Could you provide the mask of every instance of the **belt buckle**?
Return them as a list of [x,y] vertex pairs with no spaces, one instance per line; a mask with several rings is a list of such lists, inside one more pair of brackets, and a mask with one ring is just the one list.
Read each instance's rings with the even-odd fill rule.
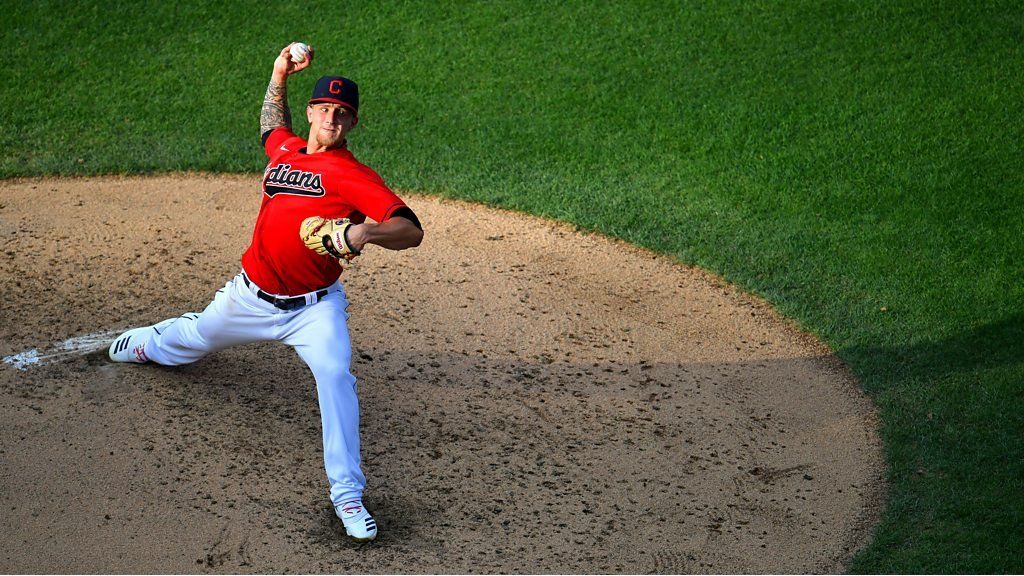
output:
[[300,300],[294,300],[291,298],[275,298],[274,305],[280,309],[287,311],[290,311],[298,308],[305,304]]

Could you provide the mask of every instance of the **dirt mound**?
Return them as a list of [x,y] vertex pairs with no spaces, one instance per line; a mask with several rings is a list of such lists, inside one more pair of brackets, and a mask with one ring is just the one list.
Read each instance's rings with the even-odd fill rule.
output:
[[420,249],[395,253],[372,247],[344,275],[361,403],[366,500],[383,530],[372,545],[349,544],[328,503],[313,379],[295,353],[281,344],[260,344],[231,349],[182,368],[110,364],[101,348],[109,333],[203,308],[238,268],[260,201],[256,177],[198,176],[0,182],[0,300],[0,455],[0,537],[3,572],[783,572],[837,571],[866,537],[882,496],[883,463],[872,406],[837,359],[766,306],[706,274],[616,242],[530,217],[427,197],[407,196],[428,232]]

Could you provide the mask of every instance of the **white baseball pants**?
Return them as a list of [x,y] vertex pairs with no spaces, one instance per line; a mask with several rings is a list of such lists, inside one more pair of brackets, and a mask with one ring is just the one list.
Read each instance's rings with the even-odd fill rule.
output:
[[214,299],[201,314],[188,314],[158,324],[150,341],[145,346],[145,353],[149,360],[164,365],[180,365],[194,362],[208,354],[231,346],[261,341],[276,340],[292,346],[314,374],[321,416],[325,467],[330,486],[330,495],[334,506],[362,497],[365,481],[360,465],[359,414],[355,377],[350,372],[351,345],[347,324],[347,297],[340,281],[328,288],[329,293],[317,301],[315,293],[306,295],[307,305],[287,312],[257,297],[255,284],[247,285],[240,273],[218,291]]

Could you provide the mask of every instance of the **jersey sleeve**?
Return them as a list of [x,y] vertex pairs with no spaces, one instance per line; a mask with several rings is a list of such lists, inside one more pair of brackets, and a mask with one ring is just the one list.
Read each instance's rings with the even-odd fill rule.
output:
[[398,210],[407,207],[403,200],[396,195],[384,182],[382,178],[370,169],[364,167],[359,174],[351,183],[355,192],[350,199],[353,207],[361,213],[378,222],[384,222]]
[[[279,127],[265,133],[263,138],[265,151],[268,157],[273,159],[282,154],[289,152],[284,148],[288,148],[292,151],[305,146],[305,142],[287,127]],[[298,140],[298,147],[289,146],[288,143],[293,140]],[[290,143],[295,144],[295,142]]]

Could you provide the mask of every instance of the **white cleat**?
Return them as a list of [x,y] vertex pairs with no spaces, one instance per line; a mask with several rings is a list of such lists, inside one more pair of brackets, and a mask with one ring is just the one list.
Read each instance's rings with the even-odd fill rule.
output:
[[365,508],[360,500],[353,500],[342,503],[334,508],[337,515],[342,521],[348,535],[358,542],[366,542],[371,541],[377,537],[377,526],[375,520]]
[[115,339],[108,351],[109,358],[115,362],[144,363],[148,361],[145,351],[145,346],[149,336],[147,332],[153,329],[152,325],[140,328],[133,329],[125,332]]
[[145,351],[145,346],[151,336],[147,331],[153,330],[157,335],[180,318],[176,317],[164,320],[154,325],[128,330],[115,339],[109,349],[108,354],[111,360],[117,362],[144,363],[148,361]]

